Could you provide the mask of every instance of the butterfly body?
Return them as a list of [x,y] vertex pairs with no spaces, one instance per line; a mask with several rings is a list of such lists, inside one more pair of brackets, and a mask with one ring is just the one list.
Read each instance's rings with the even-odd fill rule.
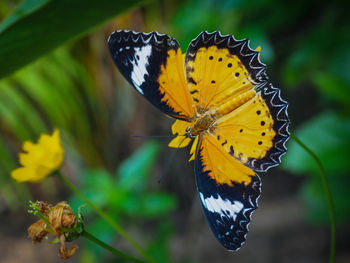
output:
[[258,206],[257,202],[261,192],[261,181],[256,172],[263,172],[280,163],[280,157],[286,152],[285,143],[289,139],[288,127],[287,104],[280,96],[280,91],[268,82],[265,65],[260,62],[259,52],[251,49],[248,40],[236,40],[230,35],[223,36],[218,32],[209,33],[205,31],[192,40],[184,56],[176,39],[155,32],[145,33],[123,30],[113,32],[107,41],[115,63],[122,74],[136,90],[156,107],[169,116],[177,119],[172,127],[173,134],[178,135],[169,143],[170,147],[182,148],[192,143],[190,160],[194,160],[196,182],[200,201],[206,218],[215,236],[222,245],[229,250],[238,250],[245,241],[252,213]]
[[214,128],[213,126],[215,122],[215,120],[211,113],[207,112],[206,113],[196,116],[191,126],[189,126],[186,130],[186,136],[192,138],[210,130],[213,130]]

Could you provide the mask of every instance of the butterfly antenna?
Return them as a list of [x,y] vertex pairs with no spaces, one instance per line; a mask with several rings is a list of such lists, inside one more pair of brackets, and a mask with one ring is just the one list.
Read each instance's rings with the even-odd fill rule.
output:
[[[159,185],[160,184],[162,180],[165,175],[169,170],[173,160],[174,160],[175,156],[180,148],[180,147],[184,141],[187,137],[184,137],[182,141],[180,142],[179,147],[176,148],[171,154],[166,163],[160,176],[158,180]],[[174,136],[175,137],[178,135]]]
[[141,135],[131,135],[131,137],[138,138],[146,138],[144,139],[149,138],[174,138],[178,136],[176,135],[153,135],[149,136]]

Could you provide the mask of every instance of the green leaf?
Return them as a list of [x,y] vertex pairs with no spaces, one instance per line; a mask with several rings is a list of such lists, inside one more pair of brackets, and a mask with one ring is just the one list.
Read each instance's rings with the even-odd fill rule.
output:
[[[87,198],[98,206],[101,207],[107,206],[111,195],[116,190],[114,186],[112,178],[106,170],[100,169],[94,170],[87,170],[83,172],[82,179],[82,191]],[[73,210],[77,210],[80,206],[84,204],[82,200],[76,196],[73,196],[71,200],[70,199],[70,204]],[[91,207],[87,206],[83,209],[84,214],[91,212]]]
[[[86,228],[88,232],[92,234],[99,239],[108,244],[112,245],[112,243],[113,239],[117,236],[113,228],[102,219],[97,217],[94,221],[90,222]],[[98,246],[95,243],[87,241],[86,245],[89,251],[92,251],[94,255],[98,258],[102,257],[105,251],[102,247]],[[94,262],[102,262],[99,260],[95,261],[91,261]],[[110,216],[113,218],[113,215]],[[85,262],[87,261],[83,261],[81,262]]]
[[172,262],[170,253],[169,252],[169,245],[172,235],[174,231],[173,229],[174,227],[172,222],[167,220],[165,220],[158,223],[155,233],[150,241],[150,244],[147,249],[152,256],[152,258],[154,258],[156,262]]
[[[296,131],[296,136],[312,150],[319,158],[324,166],[334,202],[337,217],[337,221],[346,221],[350,216],[348,209],[348,191],[349,179],[348,172],[350,169],[349,157],[350,153],[350,118],[342,116],[333,112],[327,112],[321,114],[316,118],[306,123]],[[290,141],[288,153],[285,157],[282,167],[292,172],[298,173],[302,173],[309,176],[306,180],[301,192],[301,197],[306,205],[306,213],[307,219],[313,222],[325,223],[329,221],[329,213],[325,193],[319,173],[319,170],[314,159],[299,146],[294,141]]]
[[[312,150],[319,157],[325,168],[328,176],[332,176],[344,172],[349,171],[350,167],[349,157],[350,155],[350,118],[342,116],[333,112],[326,112],[311,120],[305,124],[296,131],[296,136]],[[288,170],[296,173],[317,174],[319,173],[318,168],[313,159],[300,147],[293,141],[289,141],[288,151],[282,163],[282,167]]]
[[346,80],[340,77],[330,73],[318,73],[314,76],[313,80],[316,86],[325,96],[326,98],[330,98],[343,105],[344,108],[350,108],[350,84],[346,82]]
[[[307,208],[306,213],[306,219],[312,222],[323,223],[329,223],[329,212],[327,202],[321,180],[317,177],[314,178],[306,181],[301,190],[301,197]],[[348,185],[350,185],[350,180],[348,174],[340,174],[339,176],[333,177],[329,181],[330,186],[335,207],[336,220],[339,222],[343,222],[346,223],[350,217],[350,212],[348,202]]]
[[347,37],[347,39],[342,41],[338,41],[339,43],[331,54],[331,56],[328,67],[327,67],[329,72],[339,77],[344,80],[348,83],[350,83],[350,73],[349,75],[350,67],[350,48],[348,42],[349,44],[349,34],[344,33]]
[[297,49],[291,54],[286,62],[283,67],[284,81],[291,87],[296,87],[300,83],[310,78],[314,69],[319,70],[319,66],[322,61],[319,55],[320,51],[311,46],[305,44],[302,48]]
[[90,31],[110,18],[140,4],[142,0],[135,0],[131,1],[125,0],[114,1],[104,0],[97,1],[91,0],[56,0],[46,1],[42,0],[33,7],[33,0],[28,0],[19,6],[15,13],[6,20],[0,28],[0,78],[10,74],[16,70],[46,53],[69,41],[76,39],[86,34]]
[[168,213],[173,210],[177,206],[177,202],[175,197],[166,193],[161,193],[146,193],[140,196],[130,195],[125,199],[123,203],[120,203],[120,206],[125,214],[135,218],[148,218],[146,219],[158,218],[158,217]]
[[27,16],[34,12],[45,4],[46,4],[51,0],[27,0],[18,5],[14,12],[0,25],[0,33],[5,29],[22,18],[22,17]]
[[152,193],[145,195],[142,199],[142,210],[140,211],[143,217],[152,218],[158,217],[165,214],[170,212],[171,211],[176,208],[177,202],[175,197],[166,193]]
[[148,176],[152,167],[153,167],[154,163],[157,158],[159,151],[159,145],[156,141],[151,141],[146,143],[139,149],[130,157],[121,164],[117,172],[117,187],[126,190],[131,190],[134,192],[144,190],[147,183]]

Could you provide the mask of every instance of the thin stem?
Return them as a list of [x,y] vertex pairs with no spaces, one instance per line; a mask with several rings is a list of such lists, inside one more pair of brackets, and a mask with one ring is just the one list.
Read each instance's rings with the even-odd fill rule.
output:
[[100,240],[96,238],[96,237],[84,230],[80,235],[95,243],[103,248],[120,257],[130,261],[133,262],[144,263],[145,261],[140,260],[122,252],[112,247]]
[[330,250],[329,263],[333,263],[335,259],[335,255],[336,235],[336,224],[335,211],[334,204],[333,200],[328,181],[326,175],[325,170],[320,160],[317,156],[317,155],[295,136],[291,133],[291,138],[301,147],[307,152],[309,153],[311,157],[315,160],[319,168],[323,186],[325,191],[328,203],[329,212],[330,216],[331,230],[331,239]]
[[154,262],[152,258],[148,255],[140,245],[136,243],[130,235],[114,220],[106,213],[100,208],[93,203],[77,188],[59,171],[58,172],[58,176],[63,183],[66,184],[67,187],[86,203],[102,218],[115,229],[116,232],[118,233],[130,243],[134,248],[137,251],[149,262]]

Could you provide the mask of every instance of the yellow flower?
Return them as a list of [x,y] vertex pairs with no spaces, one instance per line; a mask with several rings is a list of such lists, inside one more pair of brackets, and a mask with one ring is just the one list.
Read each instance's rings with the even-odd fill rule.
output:
[[25,141],[22,148],[24,152],[19,154],[19,162],[23,167],[18,168],[12,171],[11,175],[16,181],[21,182],[36,182],[40,181],[53,172],[58,169],[61,164],[63,160],[64,150],[62,146],[60,138],[59,132],[57,129],[51,134],[53,135],[43,134],[41,135],[37,144],[33,143],[29,141]]

